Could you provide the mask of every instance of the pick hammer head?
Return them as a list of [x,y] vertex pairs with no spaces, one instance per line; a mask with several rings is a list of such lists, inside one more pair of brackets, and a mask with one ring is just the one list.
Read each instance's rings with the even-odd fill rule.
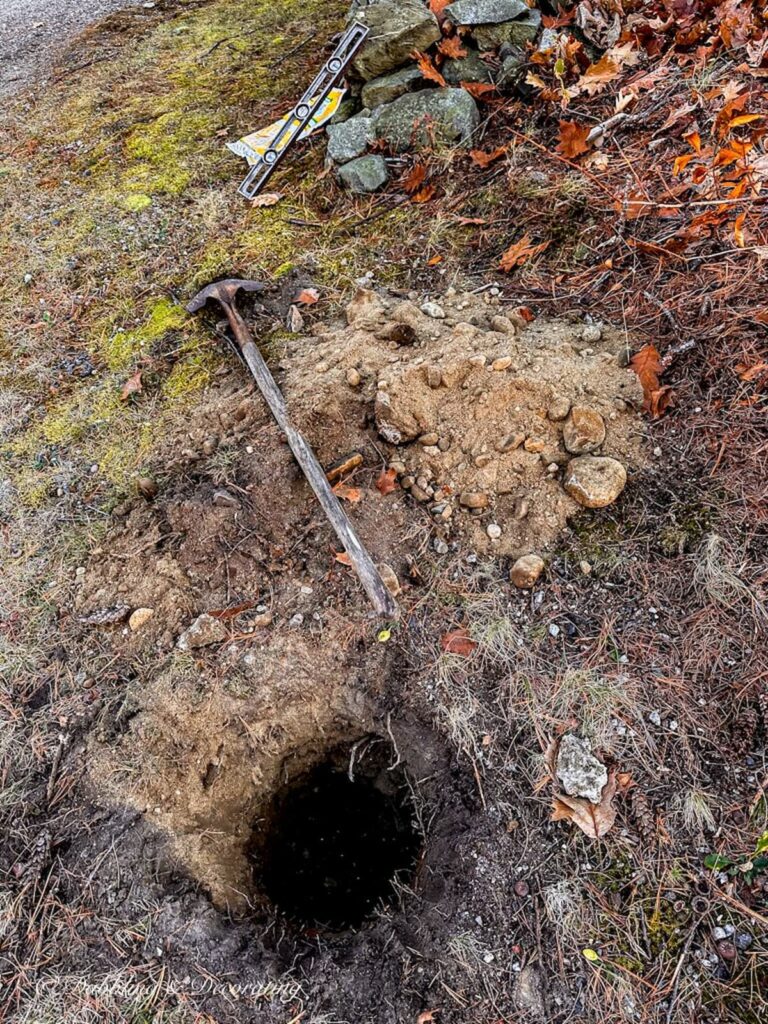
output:
[[198,292],[186,306],[186,310],[190,313],[194,313],[202,309],[209,300],[215,300],[223,306],[231,305],[237,292],[241,290],[248,292],[257,292],[266,290],[267,286],[263,283],[255,280],[231,279],[225,279],[208,285]]

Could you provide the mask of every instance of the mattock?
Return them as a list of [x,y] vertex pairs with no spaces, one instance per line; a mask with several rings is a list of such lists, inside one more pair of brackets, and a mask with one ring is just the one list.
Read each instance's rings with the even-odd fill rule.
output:
[[191,313],[200,311],[210,299],[218,302],[225,312],[243,358],[267,403],[278,426],[285,435],[292,452],[315,494],[337,536],[341,542],[377,614],[391,620],[399,618],[398,606],[383,580],[369,553],[362,543],[333,490],[311,446],[291,422],[284,398],[259,350],[247,325],[234,304],[234,297],[239,290],[253,292],[264,291],[266,287],[262,282],[234,279],[229,279],[213,283],[204,288],[187,304],[186,309]]

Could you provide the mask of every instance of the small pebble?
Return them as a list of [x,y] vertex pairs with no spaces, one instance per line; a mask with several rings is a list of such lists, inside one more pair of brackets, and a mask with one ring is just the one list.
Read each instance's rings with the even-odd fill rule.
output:
[[437,303],[433,301],[426,301],[421,306],[421,311],[428,316],[435,319],[445,319],[445,313],[442,307]]
[[502,535],[502,529],[497,523],[492,523],[487,526],[486,531],[488,537],[492,540],[498,540]]
[[448,553],[448,546],[446,542],[440,538],[435,537],[433,541],[433,547],[436,552],[441,555]]
[[548,628],[549,635],[555,638],[559,636],[560,632],[559,626],[555,624],[550,624]]
[[346,378],[347,384],[351,387],[358,387],[361,382],[361,376],[357,369],[350,367],[346,373]]
[[658,727],[661,725],[661,716],[658,710],[652,710],[648,715],[648,719],[651,724]]
[[492,364],[492,370],[499,372],[506,370],[512,365],[512,358],[507,356],[495,359]]
[[588,344],[595,344],[601,340],[602,336],[602,329],[599,325],[591,324],[584,327],[581,334],[581,337],[584,342]]

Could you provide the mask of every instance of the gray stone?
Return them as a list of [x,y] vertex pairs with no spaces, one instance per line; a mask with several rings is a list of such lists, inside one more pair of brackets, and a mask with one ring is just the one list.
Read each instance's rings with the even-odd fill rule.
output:
[[463,58],[451,58],[445,61],[440,70],[449,85],[458,86],[461,82],[478,83],[490,83],[492,79],[491,69],[476,51],[468,51],[467,56]]
[[525,80],[527,59],[525,52],[521,47],[509,47],[514,51],[503,56],[501,66],[497,74],[496,83],[499,89],[511,91],[518,87]]
[[522,1012],[536,1019],[543,1019],[547,1017],[544,982],[542,974],[534,965],[528,964],[519,973],[513,987],[513,996],[515,1004]]
[[223,642],[228,636],[227,631],[221,621],[208,614],[204,613],[199,616],[178,639],[177,648],[182,651],[186,651]]
[[605,765],[593,755],[588,741],[573,734],[566,734],[561,740],[557,756],[556,773],[563,786],[565,793],[571,796],[585,798],[595,805],[600,803],[602,791],[608,780],[608,773]]
[[528,12],[529,8],[522,0],[457,0],[444,9],[444,13],[453,24],[470,26],[501,23],[512,20]]
[[383,157],[377,153],[357,158],[340,167],[338,173],[340,179],[345,186],[355,193],[362,194],[374,192],[386,184],[389,177],[387,166]]
[[421,73],[416,66],[409,66],[371,80],[362,87],[361,100],[364,106],[371,110],[390,102],[411,91],[415,85],[423,80]]
[[328,139],[327,150],[327,155],[334,163],[343,164],[363,155],[374,138],[373,124],[370,118],[355,117],[341,123],[329,125],[326,131]]
[[369,27],[370,33],[363,46],[354,59],[352,65],[355,72],[366,81],[383,74],[408,62],[414,50],[425,50],[441,38],[441,31],[436,18],[420,0],[383,0],[352,12],[351,18]]
[[525,16],[512,21],[508,21],[496,24],[488,24],[475,26],[472,31],[475,40],[480,50],[489,50],[506,43],[518,46],[523,46],[528,42],[535,39],[539,31],[541,23],[541,13],[537,10],[531,8]]
[[407,152],[415,148],[456,144],[469,145],[479,125],[479,112],[474,100],[466,90],[453,88],[438,88],[405,95],[391,103],[377,109],[372,118],[375,135],[385,141],[397,152]]

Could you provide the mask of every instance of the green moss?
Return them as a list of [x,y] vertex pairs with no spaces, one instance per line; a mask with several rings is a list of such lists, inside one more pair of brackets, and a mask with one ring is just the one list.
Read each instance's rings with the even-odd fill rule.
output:
[[183,307],[165,298],[155,302],[149,307],[146,321],[140,328],[134,331],[119,329],[110,337],[99,344],[100,353],[110,370],[114,372],[127,369],[136,357],[142,354],[148,354],[152,344],[162,339],[171,331],[182,327],[188,321],[188,315]]

